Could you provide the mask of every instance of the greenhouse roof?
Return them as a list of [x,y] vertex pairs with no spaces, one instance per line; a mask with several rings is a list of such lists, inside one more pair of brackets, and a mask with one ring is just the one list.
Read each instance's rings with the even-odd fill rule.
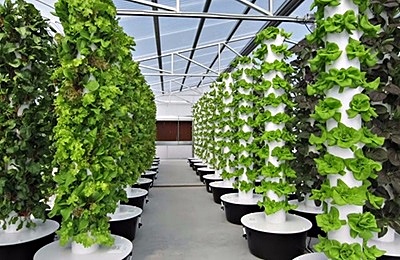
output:
[[[221,73],[228,70],[233,59],[239,55],[248,56],[254,48],[253,40],[256,33],[268,26],[280,26],[289,32],[293,33],[290,44],[300,41],[308,31],[307,23],[311,0],[150,0],[114,0],[120,19],[120,23],[128,34],[135,38],[136,46],[133,55],[134,59],[140,63],[141,70],[156,96],[161,96],[188,91],[197,96],[201,94],[216,78]],[[62,31],[61,25],[52,14],[56,0],[27,0],[35,5],[48,18],[57,30]],[[191,100],[181,97],[181,102],[191,102]]]

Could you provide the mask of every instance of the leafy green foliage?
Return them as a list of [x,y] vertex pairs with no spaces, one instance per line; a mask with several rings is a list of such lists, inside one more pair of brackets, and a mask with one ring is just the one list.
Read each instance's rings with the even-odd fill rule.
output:
[[350,244],[346,243],[341,244],[338,240],[330,240],[326,238],[319,236],[319,244],[315,245],[315,249],[319,252],[324,252],[326,256],[330,259],[335,260],[357,260],[362,259],[363,251],[361,245],[357,243]]
[[341,228],[342,226],[346,224],[346,220],[340,220],[339,217],[339,212],[337,208],[332,206],[330,209],[331,210],[327,213],[321,214],[316,216],[316,220],[319,227],[320,226],[323,231],[327,232],[337,230]]
[[58,54],[61,65],[52,76],[60,85],[56,103],[57,125],[55,129],[55,146],[56,150],[54,162],[59,170],[55,177],[57,185],[55,205],[51,214],[60,214],[63,219],[59,232],[61,244],[67,244],[71,239],[88,247],[94,243],[111,245],[113,240],[110,234],[107,213],[114,213],[118,200],[127,201],[126,194],[123,188],[136,182],[141,173],[151,165],[155,151],[155,108],[154,96],[139,71],[138,64],[132,61],[131,51],[134,45],[133,39],[125,34],[116,17],[116,9],[112,1],[92,0],[94,1],[60,0],[55,4],[55,11],[64,29],[65,36],[55,35],[58,42]]
[[239,189],[241,191],[248,192],[252,190],[253,188],[254,190],[254,184],[253,182],[239,181],[234,184],[234,188]]
[[355,179],[358,180],[363,181],[369,179],[367,178],[371,178],[375,179],[377,177],[376,172],[380,171],[382,169],[382,165],[379,163],[365,157],[361,149],[360,149],[356,151],[355,152],[355,158],[353,158],[345,159],[345,163],[347,168],[353,173]]
[[348,215],[348,222],[350,229],[350,235],[354,238],[358,236],[362,238],[362,239],[366,241],[372,238],[373,237],[373,233],[381,231],[380,230],[377,226],[377,224],[374,216],[369,212],[365,212],[367,213],[352,213]]
[[277,146],[272,150],[271,155],[276,157],[278,160],[282,161],[286,161],[293,160],[295,157],[293,155],[292,151],[287,147],[281,147]]
[[366,185],[349,188],[346,184],[346,183],[339,179],[337,185],[338,186],[333,187],[331,194],[332,194],[332,199],[333,199],[332,203],[335,204],[342,206],[347,204],[354,205],[363,206],[365,202],[367,199],[367,189]]
[[319,41],[328,34],[336,33],[340,33],[344,31],[352,35],[352,31],[359,29],[366,35],[375,36],[381,27],[378,25],[375,26],[370,23],[367,16],[359,14],[358,18],[353,10],[349,10],[342,14],[334,14],[333,16],[322,19],[317,19],[317,26],[316,30],[307,36],[307,40],[313,43]]
[[[287,211],[292,210],[296,208],[296,205],[290,204],[286,201],[285,200],[281,201],[277,201],[273,200],[266,196],[264,196],[263,199],[263,201],[259,201],[258,204],[259,206],[264,208],[264,212],[268,215],[274,214],[275,213],[281,210],[283,210]],[[261,188],[256,187],[256,192],[260,193],[262,191],[258,190]]]
[[374,214],[381,229],[380,235],[385,235],[388,226],[395,229],[397,233],[400,233],[400,173],[399,169],[400,163],[399,157],[400,143],[399,135],[400,131],[399,103],[400,99],[400,62],[398,55],[400,48],[399,40],[400,38],[400,29],[397,25],[400,21],[398,14],[399,3],[395,1],[375,0],[371,0],[371,9],[373,16],[372,20],[373,24],[380,25],[382,29],[378,34],[378,37],[364,37],[361,42],[377,53],[377,57],[381,62],[370,68],[363,67],[370,79],[381,77],[381,88],[375,91],[371,91],[367,93],[370,99],[375,102],[373,106],[378,116],[367,123],[367,127],[374,133],[385,138],[383,147],[377,146],[374,148],[369,147],[365,149],[365,156],[369,158],[382,163],[382,170],[378,172],[378,177],[376,181],[372,181],[371,192],[375,195],[385,198],[385,202],[382,208],[380,209],[371,204],[366,204],[366,209]]
[[326,91],[331,89],[335,86],[338,86],[340,88],[340,92],[343,92],[343,89],[347,87],[354,88],[363,87],[369,90],[376,90],[378,87],[381,79],[377,78],[371,82],[366,82],[366,72],[361,72],[358,68],[351,67],[347,69],[340,69],[333,68],[328,71],[330,72],[321,72],[319,79],[317,80],[315,84],[307,86],[307,93],[310,95],[318,94],[322,94]]
[[330,64],[341,56],[342,52],[339,48],[339,46],[335,43],[329,42],[326,44],[326,48],[318,50],[317,54],[314,58],[309,61],[311,71],[317,71],[322,68],[325,64]]
[[338,6],[340,4],[340,0],[315,0],[312,4],[310,8],[311,11],[314,7],[318,7],[333,6]]
[[[328,7],[340,5],[341,1],[321,1],[315,0],[313,6],[319,7],[316,13],[317,27],[307,38],[310,42],[323,45],[326,40],[334,41],[335,37],[339,37],[343,40],[347,40],[346,53],[341,53],[339,46],[335,46],[327,42],[323,49],[317,51],[317,56],[310,62],[313,71],[319,71],[329,64],[328,71],[319,73],[317,80],[307,86],[307,94],[323,96],[324,100],[336,97],[328,103],[318,104],[313,117],[321,124],[319,133],[310,135],[310,143],[316,145],[318,149],[336,147],[355,153],[351,156],[347,154],[344,158],[339,157],[340,149],[332,149],[336,154],[326,153],[315,160],[320,174],[336,176],[345,174],[352,174],[356,180],[360,181],[360,185],[350,186],[340,177],[333,183],[327,180],[322,184],[320,190],[314,190],[311,198],[326,201],[330,207],[331,211],[318,217],[318,225],[327,232],[341,228],[346,222],[339,219],[340,206],[337,210],[332,205],[344,206],[349,205],[363,206],[366,202],[377,207],[382,201],[368,191],[368,187],[372,184],[369,180],[376,177],[376,172],[381,168],[379,163],[366,158],[359,147],[378,147],[383,144],[383,139],[374,134],[368,128],[354,128],[352,122],[362,123],[361,118],[366,122],[372,120],[380,114],[370,105],[370,100],[362,91],[376,91],[380,85],[380,77],[370,77],[365,71],[358,68],[358,60],[362,65],[375,66],[377,55],[370,51],[360,42],[358,32],[362,32],[363,37],[376,36],[380,26],[368,20],[367,16],[363,14],[370,2],[357,0],[353,1],[361,10],[346,10],[327,16],[331,12],[336,10]],[[375,248],[370,248],[365,245],[367,241],[377,229],[375,221],[371,214],[349,213],[347,224],[350,228],[350,235],[354,238],[358,236],[363,238],[363,244],[354,243],[350,244],[328,239],[320,237],[320,242],[316,247],[317,251],[322,251],[330,259],[375,259],[381,252]],[[338,96],[350,93],[349,88],[361,90],[353,98],[350,104],[342,104],[346,107],[347,116],[338,112],[341,106]],[[340,64],[332,62],[345,54],[349,60],[355,60],[354,67],[343,68]],[[333,118],[337,122],[337,126],[333,120],[325,122]]]
[[[306,92],[306,86],[314,82],[316,74],[310,70],[308,62],[312,59],[315,52],[315,45],[311,45],[306,41],[302,41],[294,49],[297,59],[292,61],[291,63],[295,70],[295,74],[290,76],[290,80],[294,87],[291,89],[291,94],[296,105],[286,109],[287,114],[292,116],[293,120],[287,122],[285,127],[288,132],[296,137],[295,142],[287,142],[286,145],[293,151],[296,158],[288,162],[295,174],[290,177],[296,188],[296,194],[299,200],[303,200],[305,196],[310,194],[313,189],[319,188],[326,177],[318,174],[315,161],[314,160],[318,155],[310,145],[309,138],[312,134],[316,135],[320,130],[310,119],[310,115],[314,113],[318,98],[317,96],[309,96]],[[320,150],[321,154],[325,151]]]
[[263,41],[274,39],[279,35],[285,38],[289,38],[291,35],[291,34],[286,32],[282,29],[276,28],[278,27],[273,27],[271,26],[260,32],[256,35],[255,41],[257,44],[261,44],[265,42]]
[[[57,65],[56,54],[56,48],[50,33],[51,29],[35,7],[22,0],[13,1],[5,0],[0,5],[0,142],[0,194],[2,199],[0,203],[0,221],[6,220],[11,212],[15,212],[16,216],[10,219],[11,223],[17,224],[18,228],[34,226],[30,216],[45,220],[46,216],[45,212],[47,199],[52,195],[54,184],[52,180],[52,165],[53,153],[51,146],[53,135],[52,130],[55,122],[53,102],[55,95],[55,88],[50,79],[52,72]],[[5,228],[9,223],[3,222],[2,227]],[[17,222],[17,216],[22,217],[20,222]]]
[[337,121],[339,122],[341,118],[341,114],[337,111],[342,105],[340,101],[340,100],[331,97],[327,97],[326,99],[320,101],[315,108],[315,113],[310,116],[318,121],[323,122],[324,122],[331,118],[333,118]]
[[361,93],[353,96],[353,98],[350,104],[350,108],[346,111],[349,117],[349,118],[353,118],[357,115],[360,114],[363,120],[367,122],[371,120],[372,117],[376,117],[378,116],[374,108],[370,106],[370,98],[366,95]]
[[345,170],[345,165],[344,160],[340,157],[332,155],[333,154],[326,153],[323,157],[315,159],[318,171],[321,175],[336,174],[338,174],[342,175],[345,173],[344,168]]
[[354,38],[349,38],[349,43],[346,47],[346,51],[347,57],[351,60],[357,58],[359,59],[361,63],[365,63],[367,66],[371,67],[375,65],[377,61],[376,54],[371,54],[370,50],[365,48],[365,46],[359,41],[352,39]]

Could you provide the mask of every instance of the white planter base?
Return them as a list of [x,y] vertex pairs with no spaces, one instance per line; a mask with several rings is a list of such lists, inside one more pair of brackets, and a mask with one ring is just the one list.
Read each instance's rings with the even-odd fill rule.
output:
[[320,253],[308,253],[310,254],[305,254],[297,257],[292,260],[328,260],[328,258],[324,255],[326,254]]
[[243,199],[237,194],[239,193],[230,193],[221,196],[221,200],[228,203],[242,205],[258,205],[256,204],[260,201],[262,201],[262,195],[257,194],[253,194],[252,198],[250,199]]
[[0,229],[0,246],[5,246],[19,244],[29,242],[49,235],[55,232],[59,228],[59,224],[55,221],[51,220],[47,220],[44,223],[40,220],[33,220],[37,227],[31,229],[23,228],[19,231],[14,233],[6,233],[4,230]]
[[242,224],[247,227],[257,231],[278,234],[290,234],[304,232],[308,230],[312,227],[312,223],[306,219],[299,216],[290,214],[286,214],[286,222],[279,224],[272,223],[266,221],[265,214],[264,212],[258,212],[256,213],[252,213],[244,216],[241,220]]
[[373,240],[381,242],[388,243],[394,242],[395,238],[395,233],[396,233],[393,228],[389,227],[388,228],[387,233],[383,236],[380,238],[379,238],[377,233],[374,233]]
[[316,207],[315,205],[311,205],[304,202],[306,201],[299,202],[296,198],[296,200],[290,200],[289,203],[292,204],[297,205],[297,208],[293,210],[295,211],[307,213],[318,214],[322,214],[323,212],[323,211],[322,207]]
[[233,184],[229,181],[218,181],[210,183],[211,188],[212,187],[219,188],[233,188]]
[[36,260],[46,260],[50,259],[65,260],[74,260],[78,259],[91,260],[119,260],[123,259],[131,253],[133,246],[131,241],[122,237],[113,235],[115,241],[113,246],[109,247],[105,247],[101,246],[95,251],[91,253],[81,256],[72,253],[71,246],[61,247],[58,240],[45,246],[38,250],[33,259]]
[[71,248],[72,254],[83,255],[90,254],[98,250],[99,246],[98,244],[95,244],[89,247],[85,247],[81,244],[80,243],[72,242],[71,244]]
[[377,241],[372,239],[368,241],[368,245],[370,246],[374,245],[378,248],[382,250],[386,251],[385,256],[387,256],[400,257],[400,235],[396,233],[395,232],[395,237],[393,242],[387,242]]

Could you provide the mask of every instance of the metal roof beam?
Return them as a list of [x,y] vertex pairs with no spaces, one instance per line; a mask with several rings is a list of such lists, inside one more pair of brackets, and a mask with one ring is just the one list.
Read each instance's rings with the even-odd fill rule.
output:
[[[226,44],[225,44],[221,46],[220,47],[217,54],[212,62],[211,61],[210,68],[212,68],[215,63],[216,62],[218,61],[219,62],[218,66],[218,70],[220,70],[220,56],[226,46]],[[239,20],[229,34],[225,42],[226,43],[231,42],[231,40],[241,24],[242,24],[243,20]],[[251,9],[252,8],[248,7],[244,10],[243,15],[247,15],[250,11]],[[205,78],[203,77],[199,82],[197,86],[198,88],[202,83],[202,82]],[[256,1],[257,0],[252,0],[251,4],[252,3],[253,5]],[[255,36],[253,35],[252,35],[251,38]]]
[[204,73],[200,74],[188,73],[175,73],[171,74],[163,73],[142,73],[143,76],[157,76],[164,77],[169,76],[169,77],[173,76],[184,77],[215,77],[215,78],[219,76],[220,75]]
[[[159,24],[159,17],[154,16],[153,19],[154,30],[155,34],[156,48],[158,56],[158,61],[159,69],[162,70],[163,70],[163,66],[161,54],[162,54],[161,41],[160,29]],[[162,93],[164,92],[165,88],[164,83],[164,79],[162,74],[160,74],[161,85],[161,89]],[[157,0],[152,0],[152,2],[157,3]],[[153,10],[156,10],[156,7],[153,7]]]
[[[201,18],[197,30],[193,43],[192,47],[193,49],[190,54],[189,59],[193,59],[194,53],[195,53],[195,49],[197,46],[204,26],[205,20],[205,18]],[[211,0],[206,0],[206,1],[203,8],[203,13],[208,13],[211,4]],[[187,65],[185,69],[185,74],[189,72],[191,61],[188,61]],[[182,81],[182,84],[184,84],[186,80],[186,76]],[[179,90],[182,90],[182,86],[181,89]]]
[[184,59],[205,69],[208,71],[210,71],[216,74],[220,74],[218,72],[202,64],[201,63],[194,60],[178,53],[176,55]]
[[[242,20],[265,21],[292,22],[296,23],[311,22],[314,20],[307,17],[293,17],[281,15],[275,15],[271,16],[259,15],[260,16],[252,15],[248,15],[229,13],[213,13],[191,12],[178,12],[150,11],[146,11],[123,9],[118,9],[117,14],[121,16],[140,16],[163,17],[186,18],[205,18],[214,19],[237,20]],[[299,2],[303,0],[301,0],[294,0]]]
[[255,10],[264,15],[271,16],[273,15],[272,12],[271,8],[270,11],[265,10],[265,9],[258,6],[253,3],[250,2],[246,0],[235,0],[253,9],[254,10]]
[[[206,48],[215,47],[221,44],[231,43],[244,40],[249,39],[254,37],[254,34],[250,34],[252,35],[248,35],[232,39],[229,39],[224,41],[220,41],[212,43],[201,45],[196,47],[195,49],[197,50]],[[193,48],[186,48],[188,49],[184,49],[176,51],[167,52],[161,55],[163,57],[176,54],[179,53],[183,53],[188,52],[193,50]],[[158,55],[152,55],[152,56],[141,58],[134,59],[136,60],[134,61],[140,62],[149,61],[147,60],[152,60],[159,57]]]
[[[277,11],[276,14],[280,16],[285,16],[289,15],[297,9],[304,1],[305,0],[286,0]],[[255,49],[256,45],[254,38],[253,40],[249,42],[247,46],[246,47],[242,49],[241,54],[243,56],[247,56]],[[283,20],[274,20],[276,21],[271,21],[265,25],[263,27],[260,31],[264,30],[266,28],[271,26],[275,26],[276,27],[283,22],[286,22]],[[312,20],[308,19],[306,19],[302,22],[309,22]]]
[[153,7],[153,10],[161,9],[163,10],[175,12],[178,10],[174,8],[166,5],[155,3],[157,2],[152,2],[144,0],[125,0],[123,1],[130,2],[140,4],[147,6]]

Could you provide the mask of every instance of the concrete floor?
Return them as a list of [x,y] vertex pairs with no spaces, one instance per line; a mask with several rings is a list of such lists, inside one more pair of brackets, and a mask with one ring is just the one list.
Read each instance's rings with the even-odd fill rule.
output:
[[205,186],[201,184],[197,175],[189,167],[185,160],[161,160],[158,177],[149,194],[150,202],[145,205],[142,215],[143,226],[137,230],[136,237],[134,241],[133,259],[142,260],[245,260],[259,259],[250,254],[247,246],[247,242],[242,236],[242,227],[227,222],[224,213],[219,206],[213,202],[212,194],[206,192]]

